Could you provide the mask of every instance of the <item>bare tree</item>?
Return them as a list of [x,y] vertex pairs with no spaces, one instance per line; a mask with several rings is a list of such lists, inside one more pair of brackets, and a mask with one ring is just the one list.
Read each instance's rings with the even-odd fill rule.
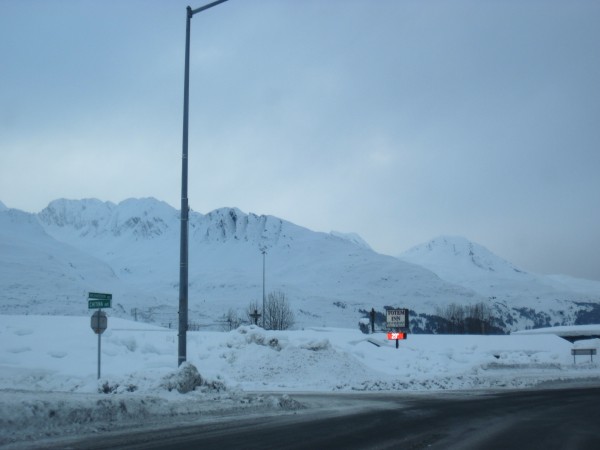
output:
[[436,308],[436,314],[443,319],[444,319],[445,323],[441,324],[439,331],[442,333],[455,334],[464,334],[465,314],[465,310],[464,306],[452,303],[442,307]]
[[468,311],[465,323],[466,331],[469,334],[486,334],[490,332],[490,326],[493,319],[493,315],[490,307],[486,303],[480,302],[473,305],[470,305]]
[[223,318],[224,324],[224,329],[230,331],[239,327],[242,322],[237,313],[237,311],[230,307],[229,309]]
[[266,301],[264,315],[264,325],[265,329],[278,330],[284,330],[288,329],[293,325],[295,320],[294,315],[286,296],[282,291],[275,291],[268,294]]

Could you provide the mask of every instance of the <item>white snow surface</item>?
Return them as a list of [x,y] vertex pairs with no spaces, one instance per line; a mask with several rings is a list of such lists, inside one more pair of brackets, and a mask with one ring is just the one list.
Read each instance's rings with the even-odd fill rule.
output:
[[360,247],[371,250],[373,249],[370,246],[361,236],[356,233],[345,233],[337,231],[331,231],[330,234],[336,237],[347,240]]
[[[365,334],[353,329],[314,327],[290,331],[267,331],[255,326],[244,326],[228,332],[206,331],[188,332],[186,364],[177,370],[177,331],[109,316],[108,330],[101,336],[101,378],[97,380],[97,359],[98,339],[90,327],[90,318],[85,316],[0,315],[0,445],[22,440],[111,429],[143,420],[148,423],[167,418],[182,420],[189,416],[240,413],[280,413],[302,407],[293,400],[293,392],[393,391],[398,392],[524,388],[547,381],[600,378],[599,363],[583,359],[574,364],[570,351],[572,344],[553,334],[484,336],[446,335],[411,335],[395,349],[395,341],[388,341],[384,333]],[[177,390],[186,383],[194,388],[185,394]],[[195,375],[195,367],[202,378],[202,383]]]
[[575,336],[600,336],[600,325],[594,324],[589,325],[565,326],[547,327],[513,332],[514,335],[528,335],[551,334],[562,337]]

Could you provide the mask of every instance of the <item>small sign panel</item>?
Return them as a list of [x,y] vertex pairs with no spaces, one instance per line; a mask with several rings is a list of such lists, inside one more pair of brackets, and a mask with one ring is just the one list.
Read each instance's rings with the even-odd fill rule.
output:
[[102,334],[107,328],[107,317],[105,313],[101,311],[96,311],[91,318],[91,327],[93,331],[97,334]]
[[390,340],[404,340],[407,338],[407,334],[403,332],[388,332],[387,335],[387,339]]
[[112,294],[104,293],[89,292],[88,297],[88,299],[107,300],[112,300]]
[[402,328],[408,328],[409,324],[408,319],[408,309],[402,308],[404,309],[388,309],[386,312],[386,322],[387,328],[395,328],[393,329]]
[[111,308],[111,300],[88,300],[88,309],[96,309]]
[[88,309],[94,309],[111,308],[112,294],[104,293],[89,292],[88,297]]

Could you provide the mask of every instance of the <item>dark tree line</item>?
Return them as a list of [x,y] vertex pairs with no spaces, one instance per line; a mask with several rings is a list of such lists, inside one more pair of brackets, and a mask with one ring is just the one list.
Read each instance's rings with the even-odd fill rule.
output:
[[437,324],[437,333],[444,334],[502,334],[503,330],[495,324],[497,320],[494,315],[492,310],[486,303],[480,302],[472,305],[461,305],[453,303],[446,306],[436,308],[436,314],[440,319]]

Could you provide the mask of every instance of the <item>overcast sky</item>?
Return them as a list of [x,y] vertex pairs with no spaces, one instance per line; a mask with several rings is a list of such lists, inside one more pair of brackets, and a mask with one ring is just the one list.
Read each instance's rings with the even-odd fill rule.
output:
[[[523,269],[539,273],[561,273],[600,280],[600,2],[593,0],[475,0],[471,1],[331,0],[231,0],[192,18],[190,96],[190,207],[201,214],[226,205],[248,212],[274,215],[317,231],[357,232],[378,252],[395,255],[440,235],[460,235],[479,243]],[[186,1],[170,0],[0,0],[0,200],[8,206],[37,213],[55,198],[95,198],[117,202],[132,197],[155,197],[179,208],[181,192],[181,155]]]

